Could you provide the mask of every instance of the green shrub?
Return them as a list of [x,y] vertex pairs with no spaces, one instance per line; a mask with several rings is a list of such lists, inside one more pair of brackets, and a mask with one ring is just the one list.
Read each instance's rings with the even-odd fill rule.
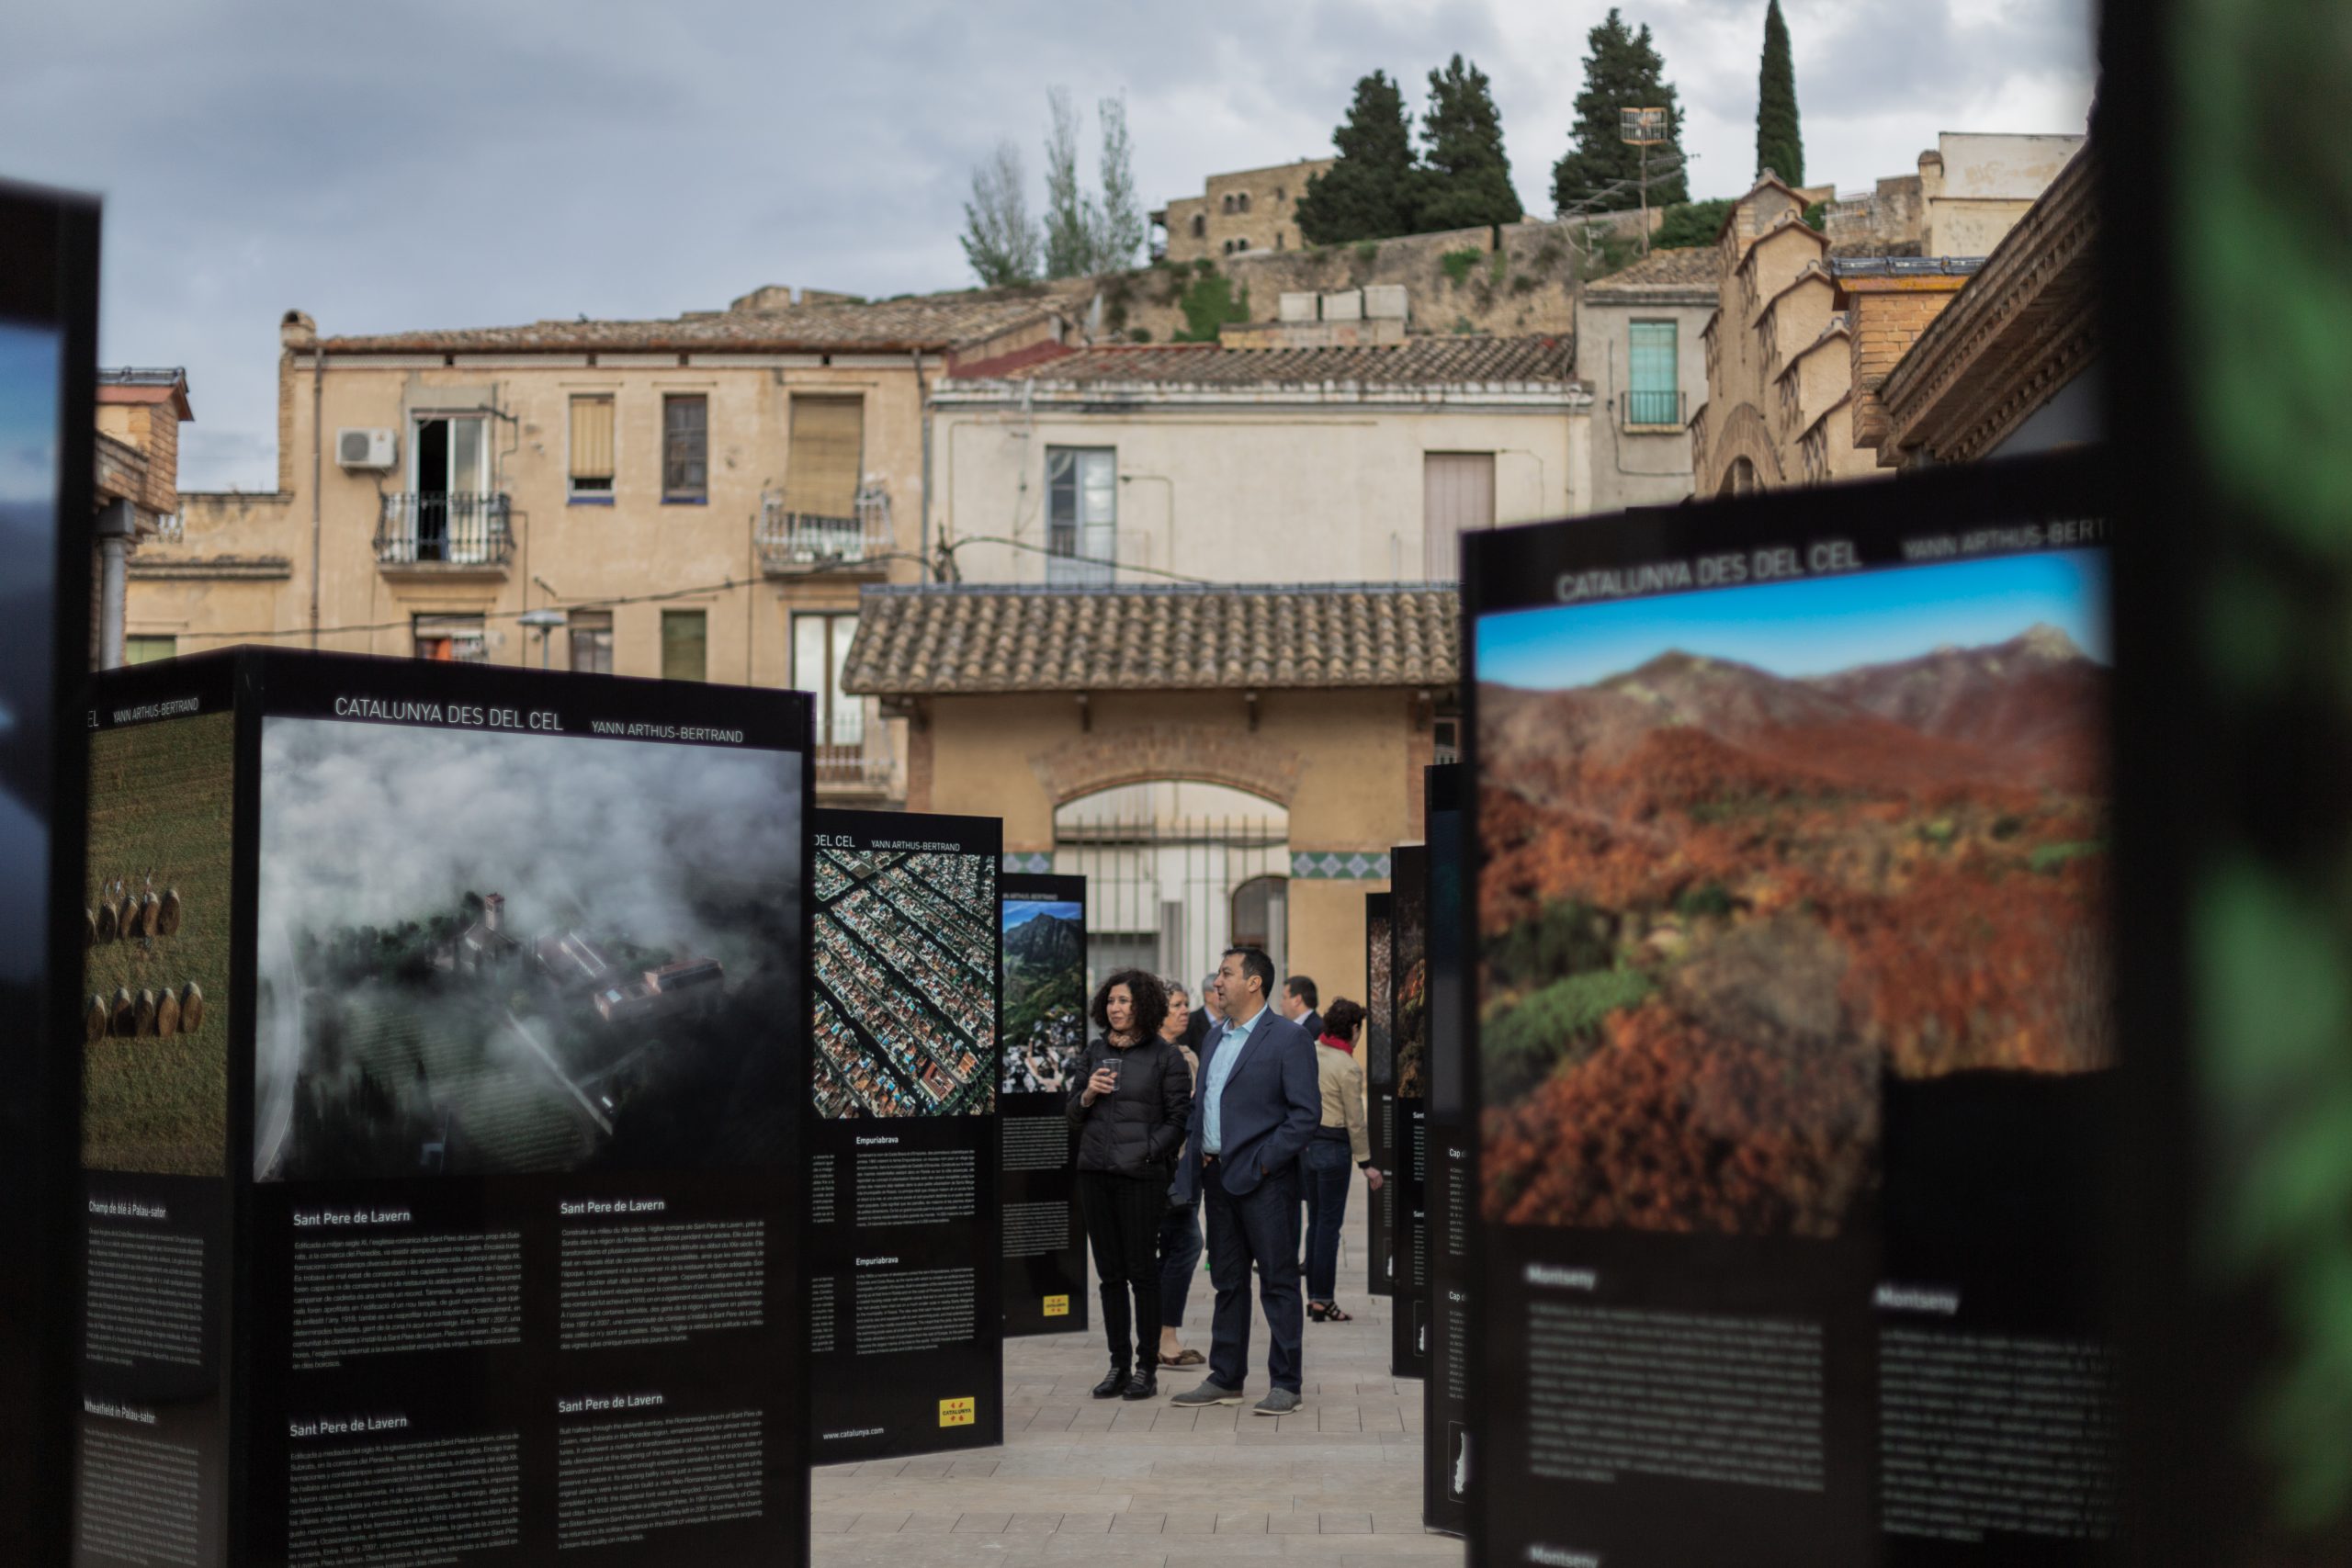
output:
[[1227,322],[1243,322],[1249,320],[1249,293],[1245,287],[1237,297],[1227,277],[1211,274],[1196,280],[1185,292],[1180,304],[1187,324],[1184,330],[1171,335],[1171,341],[1182,342],[1212,343],[1218,340],[1220,327]]
[[1380,241],[1368,239],[1357,243],[1354,247],[1354,254],[1359,261],[1367,264],[1373,263],[1377,259],[1381,247]]
[[1464,284],[1473,269],[1477,267],[1483,253],[1474,247],[1444,253],[1440,259],[1442,267],[1447,276],[1456,288]]
[[1736,906],[1732,895],[1719,884],[1708,883],[1687,889],[1675,899],[1674,908],[1677,913],[1687,919],[1707,917],[1727,917],[1734,912]]
[[1547,984],[1562,976],[1607,968],[1613,960],[1610,944],[1600,930],[1599,910],[1577,900],[1558,900],[1546,905],[1540,916],[1517,922],[1489,944],[1486,956],[1491,976],[1501,988],[1517,989]]
[[1193,265],[1196,274],[1204,277],[1214,276],[1216,271],[1216,263],[1212,259],[1207,257],[1196,258]]
[[1481,1034],[1482,1100],[1496,1105],[1519,1098],[1566,1065],[1583,1060],[1600,1042],[1602,1022],[1612,1012],[1638,1005],[1654,988],[1653,982],[1637,969],[1621,968],[1575,976],[1557,982],[1483,1021]]
[[1668,208],[1650,240],[1654,249],[1679,248],[1713,245],[1734,204],[1728,197],[1711,200],[1679,204]]
[[2035,873],[2055,875],[2067,862],[2104,852],[2107,847],[2104,842],[2097,840],[2079,840],[2040,845],[2030,852],[2028,860],[2029,868]]

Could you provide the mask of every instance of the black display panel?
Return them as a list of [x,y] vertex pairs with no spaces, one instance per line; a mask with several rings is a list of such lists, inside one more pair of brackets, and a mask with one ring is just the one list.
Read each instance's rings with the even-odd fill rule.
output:
[[1393,849],[1391,886],[1393,1089],[1387,1098],[1392,1135],[1382,1197],[1393,1197],[1388,1239],[1393,1304],[1391,1319],[1391,1375],[1423,1379],[1428,1370],[1428,1269],[1424,1247],[1426,1182],[1426,1082],[1430,1010],[1428,852],[1422,845]]
[[808,700],[788,694],[375,659],[232,650],[104,677],[92,696],[85,1201],[88,1266],[76,1562],[220,1563],[806,1562],[808,1494],[800,1248],[805,1110]]
[[0,1273],[0,1562],[57,1562],[63,1552],[72,1450],[69,1439],[78,1273],[75,1241],[78,1057],[48,1045],[66,1039],[79,1010],[82,842],[78,819],[86,752],[71,736],[90,651],[93,456],[99,217],[95,200],[0,182],[0,1250],[13,1264]]
[[815,817],[811,1162],[807,1289],[810,1304],[812,1457],[820,1463],[994,1445],[1002,1441],[1002,1262],[1000,1030],[1001,823],[993,818],[821,810]]
[[1377,893],[1365,895],[1367,996],[1364,1048],[1368,1135],[1374,1167],[1384,1171],[1384,1189],[1367,1199],[1367,1293],[1383,1297],[1392,1294],[1391,1238],[1394,1216],[1394,1016],[1392,894]]
[[1003,1327],[1008,1337],[1085,1329],[1090,1322],[1087,1245],[1075,1179],[1076,1129],[1068,1117],[1069,1071],[1089,1038],[1084,877],[1006,874],[1001,880],[1004,1067],[999,1103],[1002,1144]]
[[1419,1234],[1427,1281],[1419,1295],[1427,1326],[1423,1376],[1425,1527],[1458,1535],[1466,1529],[1470,1362],[1466,1334],[1469,1299],[1468,1252],[1476,1123],[1466,1100],[1463,998],[1464,886],[1463,796],[1466,783],[1462,764],[1440,764],[1425,773],[1428,931],[1428,998],[1422,1120],[1426,1176],[1414,1204],[1425,1216]]
[[2050,461],[1488,535],[1468,544],[1464,616],[1471,702],[1475,1072],[1479,1123],[1471,1530],[1478,1562],[2073,1562],[2086,1561],[2112,1522],[2114,1418],[2107,1347],[2092,1314],[2091,1183],[2114,1077],[2107,953],[2107,529],[2086,466]]

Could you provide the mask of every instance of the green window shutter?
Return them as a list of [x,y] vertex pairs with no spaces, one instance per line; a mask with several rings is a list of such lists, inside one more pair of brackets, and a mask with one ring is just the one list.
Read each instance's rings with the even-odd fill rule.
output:
[[701,682],[707,679],[706,613],[699,611],[664,611],[662,616],[662,672],[663,679]]
[[1677,325],[1674,321],[1636,321],[1630,324],[1629,374],[1625,423],[1651,425],[1678,425],[1683,423],[1679,393]]

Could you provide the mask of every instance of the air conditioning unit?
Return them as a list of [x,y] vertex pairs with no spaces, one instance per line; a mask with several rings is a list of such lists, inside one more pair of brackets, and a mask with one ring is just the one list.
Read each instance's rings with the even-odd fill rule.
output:
[[387,470],[394,467],[396,459],[395,433],[391,428],[344,428],[337,431],[336,448],[338,465],[346,469]]

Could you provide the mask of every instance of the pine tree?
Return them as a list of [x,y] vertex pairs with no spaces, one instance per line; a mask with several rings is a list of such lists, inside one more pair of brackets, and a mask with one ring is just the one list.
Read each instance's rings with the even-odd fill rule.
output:
[[1295,210],[1302,237],[1317,245],[1383,238],[1414,232],[1419,174],[1415,163],[1407,112],[1398,85],[1378,70],[1358,81],[1349,114],[1331,137],[1339,156],[1330,170],[1310,178]]
[[1418,227],[1423,232],[1519,221],[1524,211],[1510,179],[1499,118],[1487,76],[1457,52],[1445,68],[1430,72],[1430,102],[1422,121],[1426,163]]
[[1769,0],[1761,60],[1757,125],[1757,176],[1769,170],[1792,186],[1804,185],[1804,157],[1791,43],[1779,0]]
[[[1628,28],[1613,6],[1602,23],[1589,30],[1584,89],[1576,99],[1577,118],[1572,147],[1554,166],[1555,209],[1564,209],[1616,180],[1632,180],[1640,174],[1643,150],[1620,141],[1620,110],[1629,107],[1664,107],[1667,112],[1668,144],[1648,149],[1652,163],[1673,156],[1679,145],[1680,119],[1675,87],[1663,80],[1664,63],[1646,24],[1636,29]],[[1688,200],[1688,179],[1679,173],[1652,182],[1648,203],[1655,208]],[[1634,209],[1641,203],[1640,193],[1630,187],[1603,198],[1594,210]]]

